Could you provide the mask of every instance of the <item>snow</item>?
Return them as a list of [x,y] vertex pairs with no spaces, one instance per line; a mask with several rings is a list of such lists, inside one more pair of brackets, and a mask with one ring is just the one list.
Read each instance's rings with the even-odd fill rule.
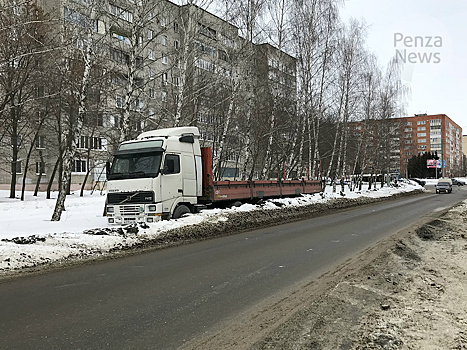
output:
[[378,190],[351,192],[346,185],[343,197],[340,193],[341,187],[337,185],[337,192],[332,194],[332,187],[327,185],[325,194],[304,195],[299,197],[269,200],[261,205],[245,204],[235,208],[203,210],[200,214],[192,214],[177,220],[162,221],[151,224],[135,233],[122,227],[118,230],[113,226],[108,226],[106,218],[102,216],[105,203],[105,193],[95,192],[86,192],[82,198],[78,192],[68,196],[65,203],[66,207],[59,222],[50,221],[58,192],[52,193],[52,199],[46,200],[44,192],[35,197],[32,192],[26,192],[24,201],[8,198],[9,191],[0,191],[0,273],[70,259],[78,259],[88,256],[96,257],[122,248],[129,247],[148,239],[153,239],[162,233],[179,227],[198,224],[207,221],[213,223],[229,220],[226,214],[238,211],[242,212],[256,210],[276,210],[283,206],[300,206],[340,198],[356,198],[361,196],[374,197],[384,197],[423,188],[413,182],[400,182],[400,187],[384,187]]

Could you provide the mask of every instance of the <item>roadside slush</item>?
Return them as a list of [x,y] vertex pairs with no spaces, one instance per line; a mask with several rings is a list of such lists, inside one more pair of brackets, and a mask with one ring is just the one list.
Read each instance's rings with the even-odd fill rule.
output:
[[467,287],[467,200],[437,218],[410,232],[404,237],[396,241],[374,259],[336,284],[314,302],[306,306],[284,324],[277,328],[249,349],[439,349],[467,349],[467,301],[465,294]]

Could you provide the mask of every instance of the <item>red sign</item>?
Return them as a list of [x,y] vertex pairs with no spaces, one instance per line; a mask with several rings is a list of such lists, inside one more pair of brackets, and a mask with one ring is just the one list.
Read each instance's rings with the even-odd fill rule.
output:
[[427,168],[436,168],[437,166],[437,161],[434,159],[427,159]]

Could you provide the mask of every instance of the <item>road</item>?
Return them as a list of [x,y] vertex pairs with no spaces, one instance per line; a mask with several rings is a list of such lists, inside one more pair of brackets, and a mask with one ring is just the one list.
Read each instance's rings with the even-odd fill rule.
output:
[[0,285],[0,349],[174,349],[195,338],[199,338],[214,330],[218,330],[266,299],[291,293],[301,282],[311,280],[379,241],[419,220],[449,207],[467,197],[467,188],[455,187],[453,193],[438,195],[430,193],[343,211],[338,213],[173,248],[65,269],[44,274],[4,281]]

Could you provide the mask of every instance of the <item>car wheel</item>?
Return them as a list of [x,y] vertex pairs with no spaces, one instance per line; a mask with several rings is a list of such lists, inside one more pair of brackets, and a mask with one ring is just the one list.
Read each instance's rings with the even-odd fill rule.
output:
[[188,213],[191,213],[190,209],[187,206],[183,205],[178,205],[173,214],[173,218],[176,219],[180,218],[184,215]]

